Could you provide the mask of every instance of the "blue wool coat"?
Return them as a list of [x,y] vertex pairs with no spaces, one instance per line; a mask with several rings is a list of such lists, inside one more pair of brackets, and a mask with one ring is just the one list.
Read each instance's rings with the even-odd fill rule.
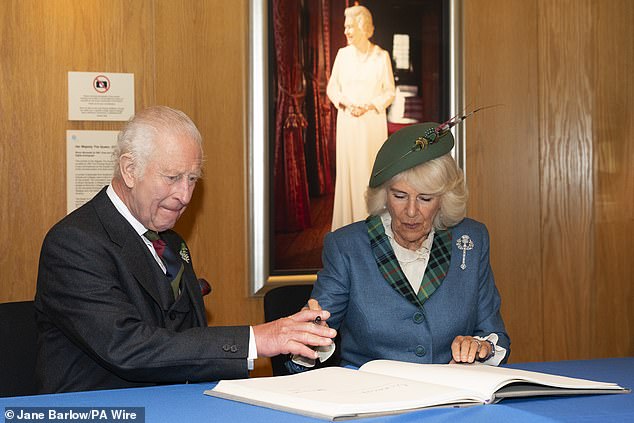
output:
[[[324,242],[323,257],[323,269],[318,274],[311,297],[319,301],[320,306],[332,314],[327,323],[340,331],[341,337],[341,364],[359,366],[372,359],[389,359],[420,363],[448,363],[451,359],[451,343],[457,335],[486,336],[494,332],[499,336],[498,345],[507,349],[506,360],[510,352],[510,341],[500,314],[500,297],[495,284],[489,260],[489,236],[485,225],[470,219],[465,219],[451,230],[451,259],[448,272],[439,287],[424,303],[422,308],[409,301],[386,281],[380,272],[374,256],[365,222],[353,223],[327,235]],[[464,271],[460,267],[464,255],[455,243],[462,235],[468,235],[474,243],[473,249],[466,252]],[[431,254],[437,246],[435,242]]]

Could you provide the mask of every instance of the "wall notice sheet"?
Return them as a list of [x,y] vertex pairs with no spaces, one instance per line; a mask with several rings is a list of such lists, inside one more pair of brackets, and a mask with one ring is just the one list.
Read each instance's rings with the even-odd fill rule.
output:
[[111,181],[114,169],[114,151],[116,146],[118,131],[101,131],[67,130],[67,213],[71,212],[89,200]]

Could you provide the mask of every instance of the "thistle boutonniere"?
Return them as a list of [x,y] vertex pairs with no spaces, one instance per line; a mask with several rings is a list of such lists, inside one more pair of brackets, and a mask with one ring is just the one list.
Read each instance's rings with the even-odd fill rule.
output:
[[182,259],[183,260],[188,263],[190,262],[190,259],[189,252],[184,242],[182,242],[180,248],[179,254]]

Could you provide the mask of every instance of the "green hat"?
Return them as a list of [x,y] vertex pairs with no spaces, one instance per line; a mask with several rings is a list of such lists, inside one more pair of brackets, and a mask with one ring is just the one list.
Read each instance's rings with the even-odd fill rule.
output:
[[370,188],[378,187],[396,175],[406,170],[449,153],[454,145],[454,138],[447,125],[431,122],[407,126],[399,130],[388,137],[377,154],[372,171],[369,183]]

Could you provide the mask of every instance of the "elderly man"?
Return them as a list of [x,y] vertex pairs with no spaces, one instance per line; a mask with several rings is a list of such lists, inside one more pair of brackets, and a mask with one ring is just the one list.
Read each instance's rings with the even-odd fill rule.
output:
[[328,319],[328,311],[305,310],[287,318],[258,326],[208,327],[201,290],[192,266],[189,252],[183,239],[171,229],[187,207],[201,173],[202,157],[201,136],[193,122],[182,112],[158,105],[138,113],[120,133],[116,152],[117,164],[112,182],[91,200],[56,224],[47,234],[42,247],[35,300],[39,335],[37,374],[41,393],[120,388],[166,383],[177,383],[247,377],[249,366],[255,357],[291,353],[313,358],[317,355],[309,346],[329,345],[336,331],[312,323],[317,317]]

